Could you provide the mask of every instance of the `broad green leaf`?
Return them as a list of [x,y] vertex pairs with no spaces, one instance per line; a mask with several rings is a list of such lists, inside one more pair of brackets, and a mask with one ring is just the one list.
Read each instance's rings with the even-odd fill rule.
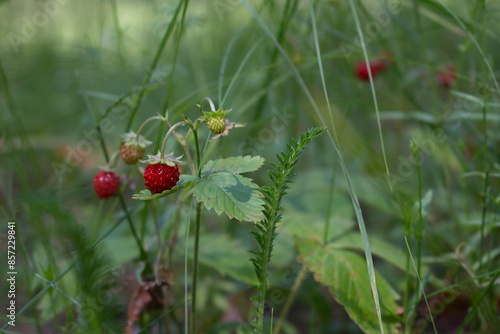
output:
[[257,185],[253,183],[251,179],[241,176],[242,175],[226,172],[218,172],[207,176],[196,182],[194,189],[194,195],[198,201],[203,203],[208,210],[213,208],[218,215],[224,212],[230,218],[234,218],[241,221],[247,221],[256,222],[260,221],[262,215],[261,211],[264,203],[261,198],[263,197],[259,190]]
[[259,156],[252,157],[252,156],[240,156],[236,157],[232,157],[224,159],[212,160],[208,161],[203,168],[202,172],[203,176],[219,172],[240,173],[250,172],[259,169],[262,165],[264,163],[264,159]]
[[[325,217],[315,213],[304,213],[289,209],[283,214],[283,222],[280,227],[280,231],[286,234],[290,234],[297,237],[305,239],[309,239],[318,241],[322,241],[325,228]],[[355,226],[352,218],[342,216],[333,211],[330,218],[328,236],[327,240],[331,240],[335,237],[344,234]]]
[[143,190],[138,193],[133,195],[132,198],[138,200],[149,200],[159,198],[176,192],[191,185],[194,182],[199,179],[198,177],[184,174],[180,176],[179,180],[176,185],[172,189],[163,191],[164,192],[152,195],[149,190]]
[[[406,254],[404,250],[389,243],[375,236],[370,236],[369,240],[371,248],[373,254],[385,260],[404,271],[406,270]],[[363,250],[363,245],[361,237],[358,232],[350,232],[336,239],[328,245],[332,248],[343,249]]]
[[[328,286],[334,297],[346,310],[349,315],[365,333],[380,333],[380,326],[370,284],[370,279],[366,267],[366,263],[364,259],[355,253],[346,250],[336,249],[329,245],[325,247],[314,241],[301,240],[298,244],[299,257],[304,264],[314,275],[315,279],[322,284]],[[382,276],[375,273],[380,301],[385,333],[396,333],[398,322],[396,315],[397,304],[395,300],[398,296]]]
[[[247,284],[256,284],[257,280],[251,263],[248,259],[248,252],[238,239],[232,239],[225,234],[205,234],[200,237],[200,242],[199,261],[204,265],[214,269],[223,275],[227,275],[232,277]],[[177,249],[183,253],[185,250],[185,245],[181,239]],[[188,256],[192,259],[193,250],[193,246],[190,244]]]

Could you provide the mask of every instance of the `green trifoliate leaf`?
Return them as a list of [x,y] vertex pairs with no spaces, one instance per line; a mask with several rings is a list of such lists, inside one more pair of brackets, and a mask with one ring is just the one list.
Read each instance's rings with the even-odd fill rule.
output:
[[222,172],[237,173],[237,174],[254,171],[258,169],[263,165],[264,161],[263,157],[257,156],[253,157],[249,156],[240,156],[236,157],[232,157],[225,159],[212,160],[207,162],[202,171],[203,176],[204,176],[218,172]]
[[241,221],[247,221],[256,222],[260,221],[262,213],[261,212],[263,204],[262,195],[258,189],[258,186],[250,179],[235,173],[225,172],[217,172],[208,175],[196,182],[194,189],[194,195],[198,201],[203,203],[208,210],[213,209],[219,215],[224,212],[230,218],[234,218]]

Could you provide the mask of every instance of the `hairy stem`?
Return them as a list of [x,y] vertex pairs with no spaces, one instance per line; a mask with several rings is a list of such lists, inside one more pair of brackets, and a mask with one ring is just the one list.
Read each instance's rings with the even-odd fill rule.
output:
[[166,146],[166,144],[170,135],[171,135],[175,128],[186,125],[186,122],[178,122],[171,127],[165,136],[161,147],[160,157],[163,158]]
[[193,260],[193,272],[192,291],[191,296],[192,294],[191,307],[191,332],[192,334],[196,333],[196,307],[197,287],[198,265],[199,241],[201,214],[201,202],[198,202],[196,208],[195,238]]
[[154,120],[161,120],[165,119],[159,116],[153,116],[144,121],[141,125],[137,131],[135,139],[138,140],[141,132],[144,128],[146,124],[147,124]]
[[[196,333],[196,307],[197,287],[198,265],[199,243],[200,228],[201,214],[201,202],[198,202],[196,208],[195,236],[194,252],[193,257],[193,270],[192,287],[191,314],[191,332],[192,334]],[[197,157],[197,161],[198,177],[201,177],[201,155],[199,146],[199,142],[197,130],[193,131],[195,141]]]

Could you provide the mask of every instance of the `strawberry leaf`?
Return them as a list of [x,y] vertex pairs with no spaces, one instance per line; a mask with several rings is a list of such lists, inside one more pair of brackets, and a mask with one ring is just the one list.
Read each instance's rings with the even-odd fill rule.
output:
[[198,177],[190,175],[183,174],[179,176],[179,180],[176,185],[172,189],[163,191],[164,192],[152,195],[150,191],[146,189],[141,191],[138,193],[133,195],[131,199],[142,200],[149,200],[159,198],[176,192],[193,184],[198,178]]
[[[328,286],[333,296],[346,310],[349,315],[365,333],[379,333],[380,329],[375,304],[371,292],[370,280],[366,267],[366,261],[356,253],[346,250],[336,249],[330,244],[325,246],[316,241],[302,239],[298,243],[299,258],[303,263],[314,275],[315,280],[324,285]],[[395,333],[398,322],[396,301],[399,297],[383,277],[376,273],[377,285],[380,296],[382,314],[386,333]]]
[[[223,171],[209,174],[195,183],[194,195],[198,201],[203,203],[208,210],[213,208],[218,215],[224,212],[230,219],[234,218],[241,221],[245,221],[256,222],[260,221],[262,215],[263,197],[256,184],[250,179],[237,174]],[[230,170],[245,170],[241,165],[233,164]],[[254,163],[254,167],[258,164]]]
[[208,161],[203,168],[202,175],[205,176],[215,173],[220,172],[236,173],[237,174],[254,171],[260,168],[264,162],[263,158],[259,156],[251,157],[253,156],[239,156],[237,157],[232,157],[224,159],[212,160]]

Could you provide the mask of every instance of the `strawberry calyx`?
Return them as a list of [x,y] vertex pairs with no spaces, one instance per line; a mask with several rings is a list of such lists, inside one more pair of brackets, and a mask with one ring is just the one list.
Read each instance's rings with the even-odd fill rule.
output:
[[220,109],[216,111],[203,112],[203,116],[198,119],[203,122],[204,122],[210,131],[217,135],[223,133],[226,129],[226,125],[228,122],[226,115],[232,110]]
[[137,136],[136,132],[131,131],[130,132],[123,134],[122,137],[126,146],[132,146],[136,147],[145,148],[151,144],[152,142],[147,140],[141,135]]
[[155,155],[148,155],[148,158],[144,160],[140,160],[140,162],[150,164],[150,165],[155,164],[167,164],[168,166],[172,166],[172,167],[179,163],[181,163],[181,160],[182,156],[176,157],[174,156],[173,152],[169,154],[163,154],[163,156],[162,156],[160,151]]
[[231,111],[231,109],[227,110],[228,109],[220,109],[216,111],[205,111],[203,112],[203,116],[198,119],[203,122],[207,122],[211,119],[218,118],[220,117],[225,118],[227,114]]

